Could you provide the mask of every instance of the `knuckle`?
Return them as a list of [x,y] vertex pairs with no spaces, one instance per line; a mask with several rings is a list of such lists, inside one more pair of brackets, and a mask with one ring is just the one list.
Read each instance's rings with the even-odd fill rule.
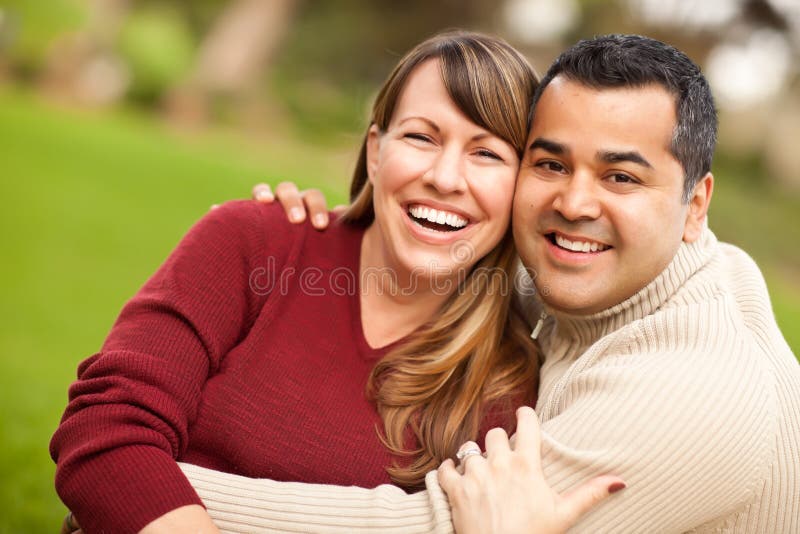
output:
[[534,464],[529,457],[525,455],[515,454],[510,462],[511,468],[518,472],[528,473],[534,470]]

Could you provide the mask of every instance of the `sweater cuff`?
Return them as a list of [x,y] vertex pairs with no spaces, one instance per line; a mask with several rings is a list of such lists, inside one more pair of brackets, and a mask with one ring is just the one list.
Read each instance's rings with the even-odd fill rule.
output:
[[90,459],[82,460],[79,466],[65,465],[59,468],[56,479],[57,489],[62,499],[73,513],[84,532],[136,533],[153,520],[179,507],[195,504],[202,505],[201,500],[184,476],[174,459],[159,449],[148,446],[128,446],[110,450]]
[[438,480],[438,471],[431,471],[426,474],[425,482],[429,501],[434,519],[437,526],[436,533],[446,533],[451,534],[455,532],[453,527],[451,510],[448,498],[440,486]]
[[202,499],[207,510],[220,530],[225,533],[253,533],[268,532],[291,533],[368,533],[372,532],[413,534],[434,533],[448,534],[453,532],[447,500],[434,478],[433,493],[426,491],[409,495],[393,485],[382,485],[373,489],[255,479],[219,472],[188,464],[178,463],[180,467]]

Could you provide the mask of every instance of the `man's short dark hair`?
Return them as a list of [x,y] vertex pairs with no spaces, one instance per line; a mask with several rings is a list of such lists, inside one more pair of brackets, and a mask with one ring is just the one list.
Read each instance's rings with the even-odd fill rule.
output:
[[698,66],[679,50],[658,40],[636,35],[608,35],[580,41],[561,54],[550,67],[535,92],[531,113],[549,82],[559,74],[567,79],[595,89],[633,87],[642,87],[652,84],[659,84],[675,97],[677,121],[669,149],[684,169],[684,201],[688,203],[696,183],[710,170],[717,137],[717,115],[712,95],[707,81]]

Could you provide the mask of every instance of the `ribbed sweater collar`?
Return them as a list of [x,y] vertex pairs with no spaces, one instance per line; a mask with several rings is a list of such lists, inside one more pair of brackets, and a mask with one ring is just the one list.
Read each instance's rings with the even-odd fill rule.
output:
[[649,284],[628,299],[603,311],[588,315],[574,315],[552,310],[545,305],[545,312],[555,320],[553,335],[563,339],[567,338],[584,346],[591,344],[602,337],[615,331],[658,310],[702,267],[710,260],[716,248],[717,240],[713,233],[706,226],[699,239],[692,243],[682,242],[675,256],[668,266]]

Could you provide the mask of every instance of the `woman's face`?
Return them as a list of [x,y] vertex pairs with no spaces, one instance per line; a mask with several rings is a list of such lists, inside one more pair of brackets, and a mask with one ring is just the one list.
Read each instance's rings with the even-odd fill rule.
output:
[[378,232],[384,264],[414,278],[428,278],[433,275],[449,278],[469,269],[501,240],[508,227],[519,159],[513,147],[504,140],[470,121],[452,101],[441,78],[438,60],[428,60],[417,67],[406,81],[386,131],[381,133],[375,125],[370,130],[367,143],[369,179],[374,188],[375,222],[368,232]]

